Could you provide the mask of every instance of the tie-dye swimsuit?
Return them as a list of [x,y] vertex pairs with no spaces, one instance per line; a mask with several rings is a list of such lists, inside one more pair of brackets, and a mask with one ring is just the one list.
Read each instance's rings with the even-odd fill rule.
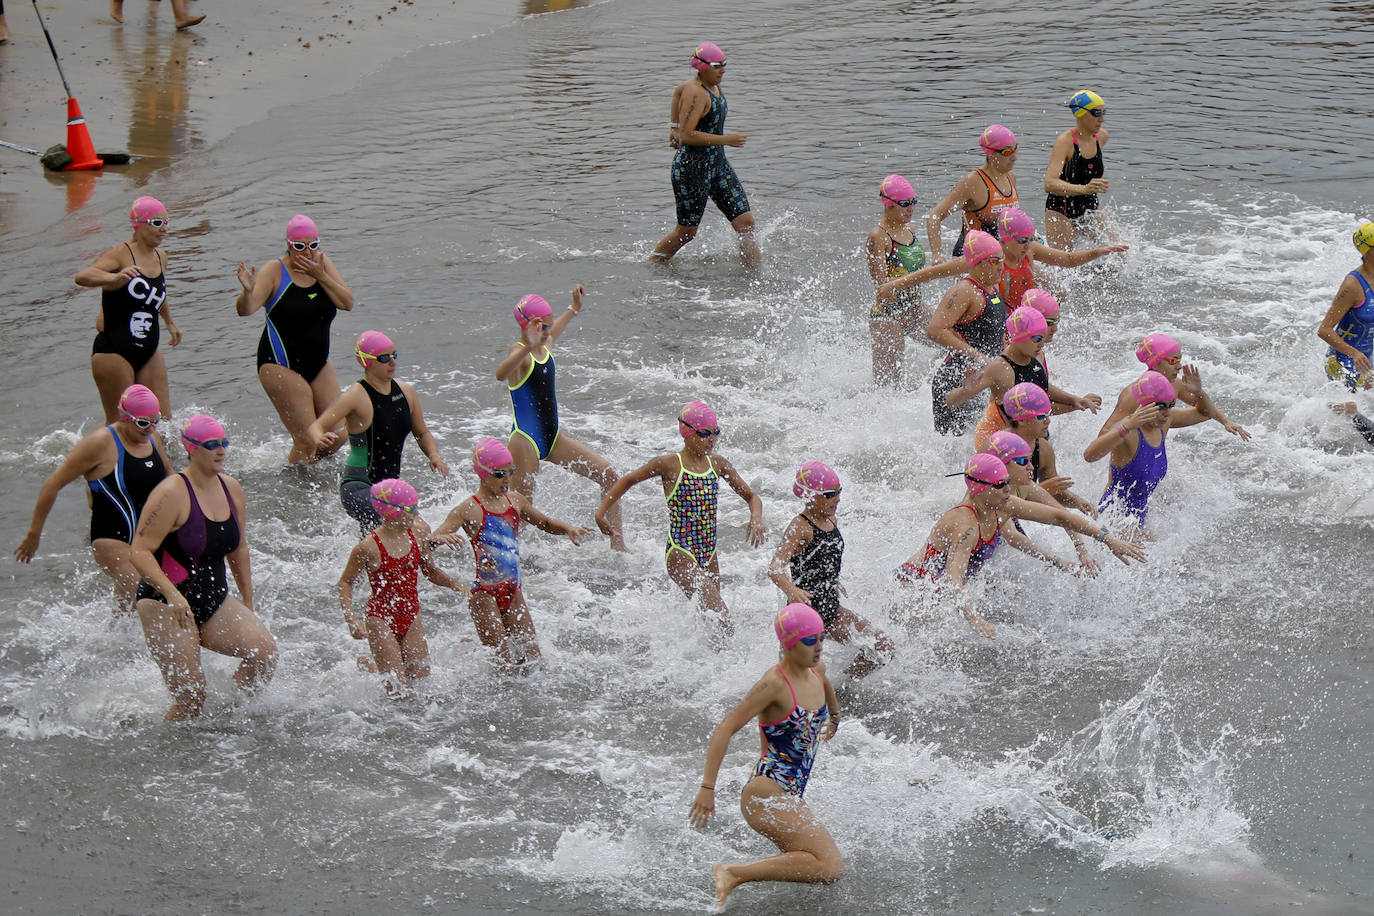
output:
[[829,718],[828,705],[824,701],[819,709],[809,710],[797,704],[795,690],[778,665],[777,670],[787,684],[793,699],[793,708],[787,716],[771,724],[760,723],[759,728],[767,747],[753,770],[753,777],[764,776],[776,782],[788,794],[802,798],[812,768],[820,732]]

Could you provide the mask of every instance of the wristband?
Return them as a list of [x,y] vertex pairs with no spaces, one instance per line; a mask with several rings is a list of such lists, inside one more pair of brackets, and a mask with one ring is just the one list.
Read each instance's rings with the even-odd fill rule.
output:
[[669,125],[670,128],[679,128],[679,123],[675,122],[670,122]]
[[1105,544],[1106,539],[1108,535],[1105,528],[1100,525],[1098,531],[1092,535],[1093,539]]
[[1123,423],[1119,422],[1117,426],[1117,433],[1119,438],[1124,439],[1126,438],[1126,430]]
[[710,791],[714,792],[714,787],[712,786],[708,786],[702,783],[701,788]]

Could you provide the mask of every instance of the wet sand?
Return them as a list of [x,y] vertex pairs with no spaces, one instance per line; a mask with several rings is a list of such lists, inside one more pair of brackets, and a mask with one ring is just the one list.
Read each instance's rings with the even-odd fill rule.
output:
[[[0,147],[0,235],[37,232],[84,206],[110,206],[138,195],[154,172],[206,149],[236,129],[263,119],[273,108],[341,93],[393,58],[423,45],[470,38],[536,10],[512,0],[458,0],[421,6],[409,0],[381,4],[301,0],[285,6],[263,0],[195,0],[189,10],[207,19],[187,32],[175,30],[170,3],[126,1],[122,26],[114,22],[104,1],[69,4],[39,3],[72,90],[80,105],[97,151],[127,151],[138,157],[134,163],[96,173],[46,173],[35,156]],[[6,9],[11,39],[0,47],[0,139],[40,151],[66,140],[66,95],[31,3],[13,2]],[[375,142],[404,143],[404,138],[368,136],[363,102],[358,144]],[[283,168],[308,167],[308,163],[282,163]]]

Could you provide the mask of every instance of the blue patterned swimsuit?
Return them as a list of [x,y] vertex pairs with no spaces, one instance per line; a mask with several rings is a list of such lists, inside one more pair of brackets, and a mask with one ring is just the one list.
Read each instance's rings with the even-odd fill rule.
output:
[[[680,226],[698,227],[704,214],[708,199],[713,201],[730,222],[750,211],[750,205],[743,188],[726,157],[723,146],[683,146],[676,152],[671,169],[672,186],[676,200],[677,221]],[[698,132],[723,135],[728,106],[724,94],[714,95],[708,91],[711,101],[710,110],[700,118],[696,126]]]
[[669,509],[669,537],[664,559],[671,557],[673,550],[680,550],[691,555],[699,567],[706,568],[715,555],[719,480],[708,455],[709,471],[700,474],[687,470],[678,453],[680,473],[676,484],[666,498]]
[[771,724],[760,723],[759,728],[767,747],[753,770],[753,777],[764,776],[776,782],[788,794],[802,798],[813,764],[820,731],[829,718],[828,705],[824,701],[818,710],[805,709],[797,703],[795,691],[779,664],[776,669],[786,682],[793,699],[793,708],[787,716]]

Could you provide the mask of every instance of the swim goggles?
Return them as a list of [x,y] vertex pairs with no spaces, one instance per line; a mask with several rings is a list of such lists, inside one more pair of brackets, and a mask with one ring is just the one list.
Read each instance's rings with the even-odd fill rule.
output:
[[320,247],[320,241],[317,239],[310,242],[306,242],[297,240],[290,240],[289,244],[292,249],[296,251],[305,251],[307,248],[312,251],[317,251]]

